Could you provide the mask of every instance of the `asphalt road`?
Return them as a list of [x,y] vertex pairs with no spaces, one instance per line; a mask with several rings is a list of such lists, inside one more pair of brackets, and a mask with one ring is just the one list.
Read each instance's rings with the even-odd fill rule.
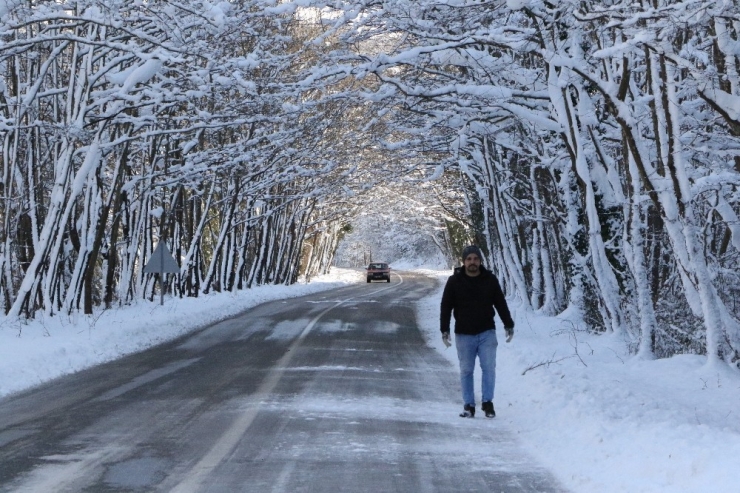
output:
[[5,492],[420,492],[467,492],[564,491],[553,478],[522,451],[511,433],[497,420],[457,418],[460,408],[457,369],[425,343],[415,321],[414,302],[434,291],[434,281],[415,274],[394,274],[391,283],[365,283],[295,299],[268,303],[172,342],[59,380],[31,391],[0,400],[0,491]]

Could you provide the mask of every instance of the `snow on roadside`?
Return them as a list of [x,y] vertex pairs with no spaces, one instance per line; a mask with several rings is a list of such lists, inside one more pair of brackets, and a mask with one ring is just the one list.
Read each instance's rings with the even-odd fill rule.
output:
[[[686,355],[651,361],[639,360],[627,354],[625,342],[618,337],[589,335],[577,318],[542,317],[511,306],[516,324],[515,337],[509,345],[499,339],[495,404],[498,418],[506,423],[532,455],[552,471],[565,487],[577,492],[738,492],[737,459],[740,453],[740,373],[724,365],[710,367],[703,356]],[[444,349],[439,333],[439,300],[448,272],[432,274],[440,280],[437,294],[419,302],[417,317],[429,344],[457,366],[455,347]]]
[[89,316],[76,313],[71,316],[59,315],[25,321],[0,317],[0,397],[40,384],[62,375],[75,372],[168,341],[193,330],[232,316],[264,302],[300,296],[362,281],[363,273],[358,270],[332,268],[331,274],[313,278],[310,283],[298,283],[291,286],[278,285],[261,286],[232,293],[214,293],[196,298],[181,298],[165,297],[164,304],[160,305],[159,295],[151,302],[142,299],[131,305],[97,312]]

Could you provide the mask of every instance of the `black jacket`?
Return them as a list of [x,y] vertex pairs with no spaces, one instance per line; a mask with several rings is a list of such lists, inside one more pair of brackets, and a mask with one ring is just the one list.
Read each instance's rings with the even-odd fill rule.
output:
[[444,289],[441,303],[440,322],[440,328],[442,332],[449,332],[451,316],[454,312],[455,320],[455,333],[460,334],[475,335],[491,329],[495,329],[494,317],[496,309],[505,327],[515,327],[504,296],[497,278],[481,265],[479,276],[471,277],[465,274],[464,267],[455,268],[453,275],[449,277]]

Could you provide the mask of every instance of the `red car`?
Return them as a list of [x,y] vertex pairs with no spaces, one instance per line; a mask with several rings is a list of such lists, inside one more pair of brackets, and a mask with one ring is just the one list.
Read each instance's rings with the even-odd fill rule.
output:
[[373,262],[366,268],[367,272],[367,284],[374,280],[385,280],[390,284],[390,267],[387,263],[379,262]]

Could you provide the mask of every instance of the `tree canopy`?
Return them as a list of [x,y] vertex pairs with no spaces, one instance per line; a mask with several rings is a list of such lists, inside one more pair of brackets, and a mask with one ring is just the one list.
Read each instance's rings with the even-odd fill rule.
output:
[[711,361],[740,362],[740,220],[740,62],[740,19],[737,1],[404,0],[180,2],[121,2],[84,0],[26,3],[10,1],[0,4],[0,126],[3,203],[0,207],[0,290],[6,312],[11,316],[91,310],[154,294],[154,276],[142,271],[157,242],[166,241],[181,268],[165,287],[179,297],[266,283],[287,283],[329,269],[342,236],[388,184],[400,186],[407,201],[390,201],[389,217],[422,230],[452,263],[463,243],[477,242],[508,293],[530,309],[554,315],[568,308],[580,310],[592,330],[622,334],[640,357],[662,357],[685,352],[706,354]]

